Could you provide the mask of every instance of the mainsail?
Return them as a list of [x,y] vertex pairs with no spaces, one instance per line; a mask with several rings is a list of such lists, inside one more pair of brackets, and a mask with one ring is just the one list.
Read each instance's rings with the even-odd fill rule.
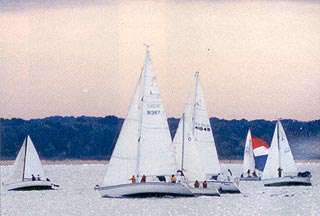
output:
[[262,177],[263,179],[276,178],[278,177],[278,169],[280,168],[282,171],[282,176],[291,175],[297,175],[297,169],[291,150],[285,133],[282,125],[280,121],[277,121],[276,127],[274,133],[271,144],[270,148],[269,148],[267,161],[264,169]]
[[244,152],[243,169],[243,173],[247,173],[248,169],[251,172],[255,171],[255,161],[253,152],[252,139],[251,135],[251,131],[249,128],[246,140]]
[[13,170],[9,180],[10,183],[13,182],[23,181],[28,179],[29,180],[31,179],[33,174],[36,178],[38,175],[43,179],[45,179],[45,177],[42,165],[39,157],[31,139],[29,135],[24,141],[22,146],[19,151],[18,155],[13,166]]
[[123,184],[127,183],[131,175],[141,176],[144,175],[170,175],[176,172],[176,165],[173,147],[171,145],[171,139],[165,111],[160,95],[160,91],[156,82],[156,77],[153,71],[151,58],[149,50],[147,48],[143,70],[137,85],[133,99],[130,106],[128,114],[124,122],[118,139],[111,157],[103,183],[106,186]]
[[[180,122],[173,142],[176,152],[176,160],[180,169],[182,165],[183,160],[183,168],[188,179],[193,180],[199,180],[203,179],[208,175],[212,175],[220,173],[220,166],[211,127],[208,116],[202,88],[199,79],[199,73],[195,72],[195,87],[192,91],[184,110],[184,117]],[[184,150],[182,154],[182,147],[184,147]],[[184,143],[182,137],[184,134]]]

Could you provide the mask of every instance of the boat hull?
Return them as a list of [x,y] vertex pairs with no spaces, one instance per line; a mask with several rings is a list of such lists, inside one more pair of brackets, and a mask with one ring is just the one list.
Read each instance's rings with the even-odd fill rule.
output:
[[38,190],[51,190],[55,189],[57,185],[49,181],[22,181],[20,182],[13,183],[7,184],[5,186],[7,191],[19,191]]
[[260,181],[261,179],[261,177],[240,177],[240,181]]
[[218,190],[221,194],[226,193],[241,193],[239,189],[234,182],[228,181],[208,181],[208,186],[209,188],[214,186],[214,187],[218,188]]
[[98,187],[97,189],[100,193],[102,197],[116,198],[135,197],[153,197],[174,196],[180,196],[189,197],[195,195],[187,187],[179,183],[174,183],[176,184],[171,183],[157,182],[148,182],[146,183],[124,184],[119,185],[102,187]]
[[194,195],[195,196],[220,196],[220,194],[218,190],[214,187],[209,187],[211,188],[189,188],[189,189]]
[[264,182],[264,186],[272,187],[273,186],[311,186],[311,177],[290,176],[284,176],[286,177],[279,178],[275,178],[263,180]]

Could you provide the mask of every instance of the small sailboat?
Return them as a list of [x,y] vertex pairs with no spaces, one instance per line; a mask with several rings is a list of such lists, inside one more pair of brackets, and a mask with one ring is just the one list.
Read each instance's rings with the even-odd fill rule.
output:
[[263,170],[265,165],[268,153],[268,144],[263,140],[259,138],[253,137],[251,135],[251,131],[249,128],[248,132],[245,145],[244,154],[243,167],[243,171],[240,178],[240,181],[257,181],[261,180],[260,174]]
[[59,186],[52,182],[46,177],[40,160],[36,150],[30,137],[31,136],[27,136],[24,140],[23,144],[14,163],[13,167],[13,171],[9,179],[7,184],[5,184],[5,187],[8,191],[13,190],[47,190],[54,189]]
[[[179,124],[173,143],[175,147],[177,163],[183,174],[189,182],[202,181],[206,181],[209,188],[213,189],[212,194],[216,188],[222,193],[238,193],[240,192],[237,186],[232,182],[221,178],[221,171],[211,126],[209,120],[203,91],[199,79],[199,72],[196,72],[194,77],[195,81],[195,86],[192,90],[185,108],[183,116]],[[213,178],[218,175],[220,176],[219,180]]]
[[174,150],[171,144],[172,140],[170,134],[167,119],[154,72],[153,71],[149,49],[147,48],[144,66],[139,79],[132,102],[129,108],[128,114],[124,122],[109,163],[102,186],[96,186],[102,197],[132,197],[163,196],[167,195],[176,196],[193,196],[192,192],[184,185],[180,183],[170,183],[170,177],[176,173],[176,164]]
[[276,125],[268,155],[267,161],[263,172],[262,179],[264,182],[264,186],[280,186],[303,185],[307,186],[311,185],[311,176],[310,172],[298,173],[297,169],[286,135],[283,127],[279,119],[276,124]]

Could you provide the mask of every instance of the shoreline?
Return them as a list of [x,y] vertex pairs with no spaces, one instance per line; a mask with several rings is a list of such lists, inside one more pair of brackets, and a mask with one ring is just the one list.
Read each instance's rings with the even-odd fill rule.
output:
[[[66,159],[64,160],[41,160],[42,164],[47,165],[71,165],[98,164],[108,164],[109,161],[105,160],[82,160],[76,159],[74,160],[70,159]],[[242,160],[220,160],[220,163],[225,164],[241,164],[242,162]],[[298,163],[320,163],[320,159],[314,159],[310,160],[295,160],[297,164]],[[11,165],[14,163],[14,160],[0,160],[0,166],[4,166]]]

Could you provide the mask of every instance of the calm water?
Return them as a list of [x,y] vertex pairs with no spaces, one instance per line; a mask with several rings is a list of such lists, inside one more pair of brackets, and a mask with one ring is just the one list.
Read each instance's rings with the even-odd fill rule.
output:
[[[50,178],[61,185],[61,189],[54,191],[1,192],[1,215],[29,216],[60,215],[95,215],[99,216],[116,215],[157,215],[161,216],[172,215],[284,215],[320,215],[320,163],[307,163],[298,165],[299,169],[303,170],[308,169],[313,173],[312,187],[295,187],[267,188],[263,187],[262,183],[254,182],[240,182],[240,188],[243,194],[229,195],[223,195],[219,197],[175,198],[156,198],[134,199],[119,199],[101,198],[97,192],[93,190],[94,185],[101,182],[106,168],[105,165],[100,164],[80,165],[46,165],[44,168]],[[223,169],[231,168],[234,174],[239,174],[241,166],[237,164],[223,164]],[[5,179],[11,167],[5,166],[1,166],[1,178]]]

